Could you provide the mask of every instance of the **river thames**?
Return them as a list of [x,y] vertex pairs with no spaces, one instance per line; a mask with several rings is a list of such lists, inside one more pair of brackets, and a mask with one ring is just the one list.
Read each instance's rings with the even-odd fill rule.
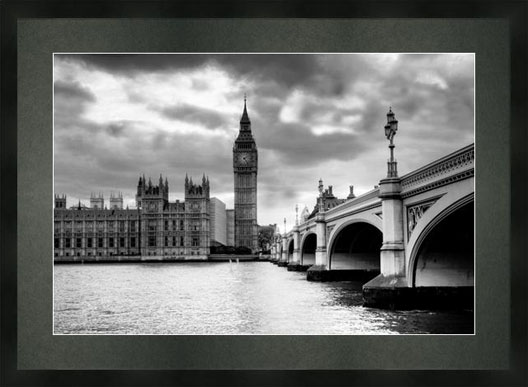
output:
[[473,334],[473,311],[427,311],[423,310],[393,311],[362,307],[361,284],[352,282],[307,282],[305,273],[291,272],[266,262],[255,262],[179,263],[135,263],[54,265],[54,334],[80,334],[185,335],[189,334],[210,335],[266,334],[277,335],[334,335],[401,334]]

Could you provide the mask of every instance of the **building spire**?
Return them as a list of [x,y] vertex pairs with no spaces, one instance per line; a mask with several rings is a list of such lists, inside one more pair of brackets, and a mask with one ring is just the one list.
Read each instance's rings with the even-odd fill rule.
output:
[[246,104],[247,98],[246,94],[244,94],[244,108],[242,116],[240,121],[241,125],[243,123],[249,124],[250,122],[250,120],[247,112],[247,108]]

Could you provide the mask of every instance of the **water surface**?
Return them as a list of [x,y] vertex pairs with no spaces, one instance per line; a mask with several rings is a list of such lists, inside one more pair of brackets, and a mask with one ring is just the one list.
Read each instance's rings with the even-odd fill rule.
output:
[[391,311],[362,307],[361,284],[352,282],[338,282],[322,283],[306,281],[306,273],[290,272],[267,262],[215,263],[135,263],[54,265],[54,334],[169,334],[173,335],[192,334],[260,334],[315,335],[338,334],[348,335],[381,334],[473,333],[473,313],[449,311]]

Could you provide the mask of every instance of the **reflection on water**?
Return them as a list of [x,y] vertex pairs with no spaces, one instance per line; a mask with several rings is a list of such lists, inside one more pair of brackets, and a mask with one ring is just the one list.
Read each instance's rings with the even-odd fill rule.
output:
[[161,263],[66,265],[54,265],[54,333],[81,334],[301,334],[315,335],[336,334],[372,334],[473,333],[473,312],[389,311],[362,307],[361,284],[352,282],[319,283],[306,281],[306,273],[292,272],[265,262],[218,263]]

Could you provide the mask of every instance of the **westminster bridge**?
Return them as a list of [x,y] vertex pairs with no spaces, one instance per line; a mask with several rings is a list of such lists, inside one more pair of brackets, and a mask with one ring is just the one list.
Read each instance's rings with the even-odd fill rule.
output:
[[[296,225],[288,232],[282,235],[277,234],[272,249],[271,261],[292,270],[307,270],[307,279],[313,281],[354,280],[363,281],[363,296],[365,305],[391,307],[450,306],[473,307],[474,279],[474,143],[401,177],[391,171],[390,160],[388,177],[381,180],[375,189],[325,211],[321,205],[315,215]],[[319,200],[323,201],[321,188]]]

